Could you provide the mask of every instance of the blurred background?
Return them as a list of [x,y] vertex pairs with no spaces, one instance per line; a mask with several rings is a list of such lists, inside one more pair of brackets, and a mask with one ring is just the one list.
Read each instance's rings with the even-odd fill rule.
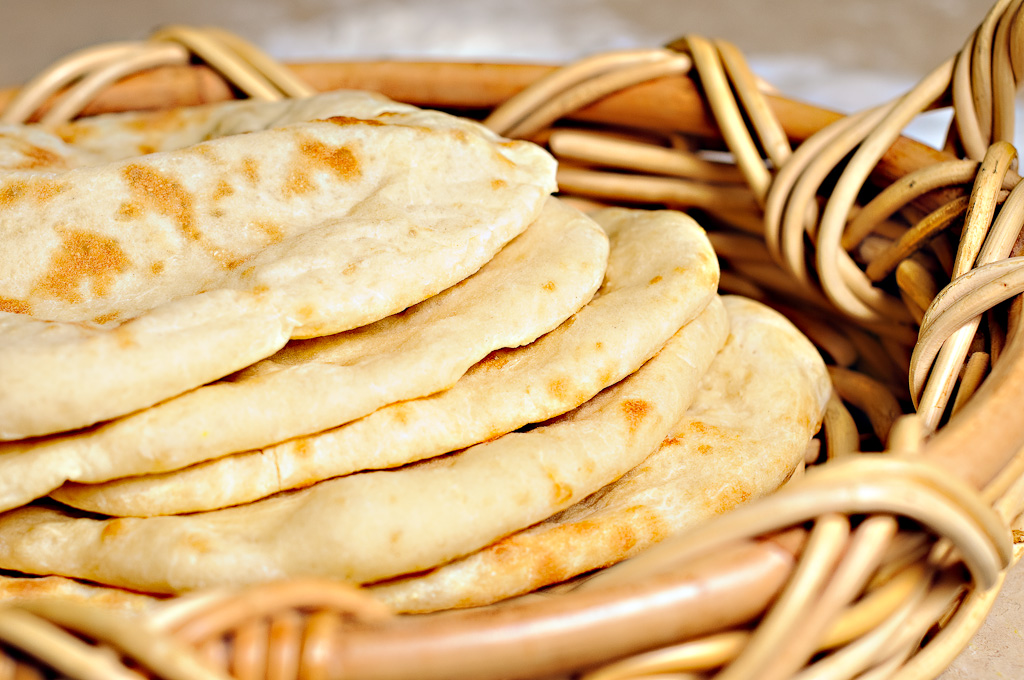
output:
[[416,57],[559,62],[601,50],[662,44],[687,32],[725,39],[736,43],[780,89],[849,110],[883,98],[913,82],[955,52],[988,11],[991,0],[773,0],[497,0],[86,0],[34,0],[27,2],[7,0],[0,35],[5,57],[0,62],[0,85],[15,86],[69,51],[103,41],[143,38],[160,25],[171,23],[212,24],[237,32],[283,60],[303,60],[393,57]]
[[[107,41],[141,39],[165,23],[215,25],[238,33],[283,61],[300,61],[401,58],[560,63],[602,50],[656,46],[689,32],[732,41],[748,56],[756,72],[791,97],[849,112],[896,97],[958,50],[992,5],[990,0],[549,0],[36,0],[6,0],[0,29],[0,87],[16,86],[70,51]],[[1020,630],[1024,630],[1024,579],[1019,568],[1011,576],[984,629],[942,679],[1020,677],[1024,654]],[[917,128],[914,133],[926,139],[943,124],[937,120],[938,128]]]

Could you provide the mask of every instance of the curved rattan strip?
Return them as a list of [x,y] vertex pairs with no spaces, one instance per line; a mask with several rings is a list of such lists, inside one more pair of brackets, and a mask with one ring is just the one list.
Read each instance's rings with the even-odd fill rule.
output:
[[846,680],[859,674],[871,666],[878,652],[895,633],[903,626],[914,610],[927,595],[930,584],[926,578],[915,582],[915,588],[893,613],[860,638],[824,657],[795,675],[793,680]]
[[138,49],[138,42],[117,42],[83,49],[68,55],[41,72],[23,86],[0,114],[0,123],[24,123],[52,96],[68,85],[92,70],[108,63],[117,61]]
[[303,81],[291,70],[287,68],[251,43],[242,39],[236,34],[213,27],[206,27],[205,33],[230,49],[236,57],[242,60],[253,68],[286,97],[300,98],[310,96],[316,93],[315,89]]
[[738,184],[744,181],[742,174],[734,165],[707,160],[694,153],[643,142],[616,138],[609,135],[586,131],[564,129],[553,131],[548,140],[549,149],[561,160],[577,161],[633,171],[695,179],[714,184]]
[[779,657],[778,652],[813,602],[818,600],[829,576],[847,547],[850,529],[848,519],[840,515],[827,513],[820,516],[815,522],[799,561],[787,586],[759,624],[739,656],[718,674],[718,680],[743,680],[753,678],[769,680],[786,676],[785,659]]
[[[926,345],[924,336],[930,335],[933,326],[945,315],[950,307],[961,302],[965,297],[972,294],[979,295],[978,291],[984,288],[992,288],[994,281],[1009,276],[1024,265],[1024,256],[1015,256],[989,263],[972,270],[948,284],[937,294],[922,320],[920,329],[922,338],[918,345]],[[992,303],[994,305],[1007,299],[1004,297]],[[955,328],[960,323],[952,323]],[[947,319],[946,325],[951,325]],[[926,351],[921,349],[922,354]]]
[[818,216],[816,199],[822,183],[828,176],[884,114],[885,110],[881,107],[839,119],[813,135],[796,149],[788,162],[777,173],[766,200],[764,217],[766,240],[770,250],[777,255],[779,263],[803,285],[818,288],[809,273],[804,246],[806,235],[815,233]]
[[911,257],[900,262],[896,269],[895,280],[905,304],[919,326],[924,316],[926,310],[937,293],[939,288],[932,271],[916,258]]
[[284,608],[332,608],[368,620],[379,620],[390,615],[386,607],[363,590],[342,582],[325,579],[295,579],[265,584],[257,589],[247,589],[224,595],[198,611],[188,611],[185,618],[178,620],[168,617],[161,619],[162,629],[172,632],[181,639],[194,643],[223,634],[243,621],[271,614]]
[[1021,6],[1011,24],[1008,39],[1010,61],[1014,76],[1014,80],[1019,83],[1024,79],[1024,5]]
[[641,49],[606,52],[584,58],[557,69],[506,100],[499,106],[491,111],[484,121],[485,125],[499,134],[507,135],[509,130],[522,122],[523,118],[555,97],[578,84],[598,76],[610,70],[633,64],[661,62],[669,58],[669,54],[660,49]]
[[127,53],[92,71],[60,97],[49,110],[41,118],[40,123],[45,126],[51,126],[68,121],[76,116],[103,90],[113,83],[128,75],[148,69],[163,66],[184,64],[188,62],[189,54],[183,46],[172,44],[162,45],[140,45],[137,50]]
[[966,275],[944,289],[952,302],[948,303],[948,309],[945,314],[933,319],[927,316],[922,324],[921,340],[916,347],[912,358],[911,375],[915,385],[924,380],[929,368],[947,340],[962,327],[992,307],[1024,291],[1024,258],[1017,257],[997,262],[975,270],[977,275]]
[[691,59],[682,55],[665,52],[663,59],[638,63],[627,63],[616,69],[573,84],[531,111],[511,128],[495,131],[506,136],[528,138],[562,117],[612,93],[617,92],[634,85],[670,75],[684,73],[692,67]]
[[992,142],[1005,141],[1010,142],[1014,141],[1015,113],[1015,93],[1017,88],[1010,52],[1010,27],[1019,20],[1021,0],[1013,0],[1001,15],[996,28],[991,58],[993,104],[992,125],[993,129]]
[[236,628],[228,643],[230,647],[229,662],[226,664],[232,676],[238,680],[264,680],[267,676],[267,669],[269,638],[269,624],[264,618],[255,618],[244,622]]
[[293,610],[287,610],[278,614],[272,619],[269,630],[269,642],[266,680],[291,680],[297,677],[301,658],[301,645],[304,622],[299,613]]
[[1000,18],[1012,0],[998,0],[986,14],[976,32],[970,55],[970,67],[972,99],[977,115],[979,131],[987,146],[993,139],[992,132],[992,65],[991,58],[995,32]]
[[[945,90],[951,76],[952,64],[951,59],[935,70],[895,103],[884,117],[859,146],[841,174],[827,201],[818,227],[815,263],[822,289],[838,308],[854,318],[879,321],[880,317],[899,320],[901,311],[906,314],[902,304],[871,285],[841,247],[842,236],[848,216],[863,185],[879,161],[911,119],[931,106]],[[855,289],[851,284],[861,280],[863,285]]]
[[563,166],[557,170],[557,181],[562,191],[605,200],[612,200],[627,203],[659,203],[678,208],[699,208],[713,212],[722,204],[728,205],[734,210],[746,208],[752,211],[755,207],[750,191],[739,185],[719,185],[680,178],[660,177],[601,171]]
[[760,153],[755,145],[737,104],[718,53],[711,42],[699,36],[687,36],[683,42],[692,58],[707,102],[713,113],[721,134],[759,204],[763,204],[772,177],[765,166]]
[[949,133],[950,141],[959,144],[967,158],[978,161],[982,158],[988,146],[986,138],[983,134],[974,101],[971,78],[971,55],[976,36],[972,34],[962,50],[956,57],[951,89],[953,106],[953,115]]
[[[870,590],[859,600],[844,609],[821,633],[817,652],[858,644],[859,640],[895,617],[899,619],[901,609],[909,611],[924,594],[930,582],[925,567],[919,563],[912,563],[909,567],[897,573],[887,581]],[[584,676],[581,680],[621,680],[644,677],[657,672],[706,671],[723,666],[736,658],[750,637],[748,630],[732,630],[695,639],[637,655],[611,664]]]
[[867,416],[873,431],[884,447],[887,443],[890,431],[896,421],[903,413],[898,400],[882,383],[860,372],[829,365],[828,370],[833,386],[844,401],[853,405]]
[[962,371],[959,384],[953,404],[950,409],[950,418],[955,417],[967,402],[973,397],[988,371],[990,364],[990,356],[987,352],[977,351],[971,353]]
[[708,553],[723,545],[800,523],[828,512],[853,514],[877,512],[897,514],[913,518],[956,544],[965,563],[982,587],[988,587],[1012,558],[1005,528],[991,509],[980,501],[972,489],[919,458],[903,459],[893,455],[847,457],[809,471],[805,477],[753,505],[738,508],[681,537],[669,539],[626,562],[608,568],[580,586],[586,588],[631,581]]
[[916,252],[927,246],[932,238],[954,224],[961,216],[965,215],[970,203],[969,197],[963,196],[954,199],[931,212],[905,232],[890,248],[880,254],[868,264],[865,274],[870,281],[879,282],[885,278],[904,261]]
[[[894,680],[930,680],[946,669],[979,629],[1000,591],[1003,575],[1001,575],[999,583],[990,588],[982,590],[971,590],[939,632],[919,651],[913,655],[894,677]],[[935,610],[942,612],[954,602],[956,596],[950,596],[946,602],[942,602],[940,590],[932,593],[932,597],[936,602]],[[951,591],[956,584],[950,586]]]
[[320,611],[311,613],[307,620],[303,638],[299,668],[299,676],[305,680],[327,680],[329,664],[331,656],[331,646],[337,633],[339,622],[339,616],[335,612],[327,611]]
[[744,116],[750,121],[750,125],[757,134],[757,141],[775,168],[785,165],[792,153],[789,139],[777,118],[772,112],[756,76],[752,73],[744,56],[736,46],[724,40],[716,39],[714,43],[720,59],[738,100],[742,104]]
[[821,646],[822,640],[847,605],[856,599],[885,555],[885,550],[898,529],[895,519],[889,516],[873,516],[861,523],[852,534],[842,557],[828,576],[827,582],[813,602],[808,602],[804,613],[781,639],[770,665],[759,675],[759,680],[785,680],[803,668]]
[[723,666],[737,656],[749,639],[750,633],[745,630],[733,630],[693,640],[637,655],[608,665],[584,675],[579,680],[626,680],[637,677],[646,677],[658,673],[698,672]]
[[822,424],[826,449],[826,455],[828,459],[845,457],[859,452],[860,440],[860,435],[856,422],[837,392],[833,390],[828,399]]
[[150,35],[150,40],[154,42],[167,41],[183,45],[222,75],[228,81],[232,83],[251,98],[263,100],[274,100],[282,98],[282,93],[265,77],[241,59],[228,48],[213,37],[200,29],[189,26],[171,25],[159,29]]
[[[981,321],[981,315],[964,322],[944,343],[931,364],[930,374],[919,399],[918,410],[933,430],[945,408]],[[1002,211],[990,230],[976,261],[979,265],[991,264],[1008,256],[1020,230],[1020,225],[1024,219],[1024,187],[1012,191]]]
[[955,160],[926,167],[907,174],[885,188],[862,208],[850,221],[844,231],[841,244],[844,249],[851,250],[861,243],[866,236],[879,224],[893,215],[908,204],[928,193],[937,189],[967,184],[975,178],[979,162],[970,160]]
[[20,605],[23,609],[54,623],[91,639],[104,642],[142,666],[154,671],[167,680],[221,680],[224,676],[197,663],[194,657],[187,653],[188,646],[172,639],[160,638],[145,621],[86,604],[69,601],[44,599],[24,602]]
[[[993,225],[993,219],[1005,175],[1016,156],[1015,150],[1007,142],[997,142],[990,147],[981,165],[971,196],[952,274],[953,281],[978,264],[985,264],[1008,256],[1019,231],[1019,220],[1012,220],[1012,216],[1020,217],[1024,214],[1010,206],[1001,219]],[[912,390],[912,396],[927,428],[932,431],[937,427],[953,389],[955,382],[980,322],[979,316],[962,324],[946,341],[933,360],[928,378],[920,391]],[[978,260],[984,243],[989,243],[986,255],[988,262]]]
[[129,671],[105,649],[86,643],[58,626],[20,607],[5,606],[0,609],[0,640],[40,660],[47,666],[54,669],[70,680],[138,680],[138,675]]

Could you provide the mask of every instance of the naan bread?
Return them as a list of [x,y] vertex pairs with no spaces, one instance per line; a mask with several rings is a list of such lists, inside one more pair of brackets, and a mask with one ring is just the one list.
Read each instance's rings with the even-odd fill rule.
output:
[[819,427],[831,386],[823,361],[814,347],[783,316],[759,303],[736,297],[725,297],[732,334],[704,377],[693,404],[657,451],[617,481],[541,523],[507,537],[471,555],[428,572],[379,584],[370,591],[395,611],[420,612],[485,604],[534,590],[625,559],[653,543],[779,488],[802,460],[809,441]]
[[366,327],[331,336],[293,342],[277,353],[238,374],[84,432],[0,445],[0,509],[8,509],[50,492],[68,479],[91,482],[168,470],[331,428],[367,414],[387,404],[430,394],[449,387],[472,365],[494,349],[524,345],[560,324],[591,298],[603,280],[608,251],[607,236],[593,220],[551,198],[538,220],[475,274],[422,303]]
[[277,351],[288,339],[320,336],[366,325],[427,298],[472,274],[536,218],[554,186],[554,159],[534,144],[502,140],[479,125],[437,112],[420,111],[367,93],[323,94],[316,111],[331,111],[332,118],[263,129],[302,107],[290,103],[249,105],[262,115],[217,129],[255,131],[215,138],[176,150],[70,168],[74,157],[31,144],[46,161],[28,168],[19,160],[33,156],[28,146],[12,156],[13,167],[0,171],[0,369],[0,439],[17,439],[74,429],[134,411],[233,372]]
[[[606,387],[633,372],[714,298],[718,263],[703,231],[689,217],[673,211],[651,212],[612,209],[592,214],[608,233],[612,244],[605,281],[597,296],[565,324],[527,347],[497,352],[472,369],[448,390],[428,397],[393,404],[340,428],[165,474],[140,476],[98,485],[66,485],[52,496],[78,508],[118,516],[175,514],[223,508],[359,470],[389,468],[471,446],[532,423],[547,420],[576,407]],[[20,470],[12,479],[40,474],[33,468]],[[0,459],[0,480],[7,473]]]
[[243,506],[193,515],[102,520],[74,517],[55,509],[32,505],[0,515],[0,567],[30,573],[65,575],[137,590],[172,593],[219,585],[241,584],[298,576],[321,576],[362,583],[423,570],[465,555],[576,503],[637,465],[657,447],[690,405],[699,382],[726,335],[727,317],[717,299],[697,319],[680,329],[656,356],[636,372],[566,415],[525,432],[512,433],[454,454],[399,469],[355,474]]

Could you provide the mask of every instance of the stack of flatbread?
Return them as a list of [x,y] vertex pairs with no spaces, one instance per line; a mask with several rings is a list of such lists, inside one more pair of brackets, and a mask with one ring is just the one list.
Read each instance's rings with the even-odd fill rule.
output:
[[490,603],[609,565],[715,514],[776,489],[797,469],[821,420],[830,383],[816,349],[780,315],[753,301],[717,295],[718,260],[701,228],[683,213],[609,208],[585,215],[553,196],[555,161],[537,145],[499,138],[476,123],[357,92],[337,92],[283,103],[234,102],[159,114],[118,114],[72,123],[51,131],[11,126],[0,135],[0,441],[0,599],[55,594],[136,608],[158,596],[300,576],[328,577],[364,585],[396,611],[417,612]]

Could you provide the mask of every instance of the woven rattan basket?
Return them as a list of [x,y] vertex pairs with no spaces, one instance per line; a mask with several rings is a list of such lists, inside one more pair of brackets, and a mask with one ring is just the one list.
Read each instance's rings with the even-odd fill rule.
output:
[[[757,298],[783,311],[818,345],[829,364],[835,390],[806,469],[778,492],[592,576],[488,607],[395,617],[352,586],[324,581],[290,581],[175,598],[142,619],[56,598],[27,599],[0,608],[0,678],[70,677],[253,678],[470,678],[583,676],[591,680],[619,678],[932,678],[939,674],[977,631],[1015,558],[1013,526],[1024,504],[1024,343],[1019,295],[1024,289],[1024,198],[1012,145],[1014,93],[1024,68],[1022,0],[1001,0],[959,52],[898,101],[847,117],[787,99],[752,75],[735,47],[691,36],[662,49],[607,53],[566,66],[386,62],[279,65],[239,39],[215,30],[167,28],[144,44],[106,45],[72,56],[21,89],[0,94],[5,122],[53,121],[108,111],[167,108],[242,96],[273,98],[338,88],[367,88],[416,105],[443,108],[480,118],[499,133],[545,143],[561,159],[560,190],[582,202],[686,209],[706,227],[722,262],[721,290]],[[955,112],[945,149],[934,149],[899,135],[918,113],[945,106]]]

